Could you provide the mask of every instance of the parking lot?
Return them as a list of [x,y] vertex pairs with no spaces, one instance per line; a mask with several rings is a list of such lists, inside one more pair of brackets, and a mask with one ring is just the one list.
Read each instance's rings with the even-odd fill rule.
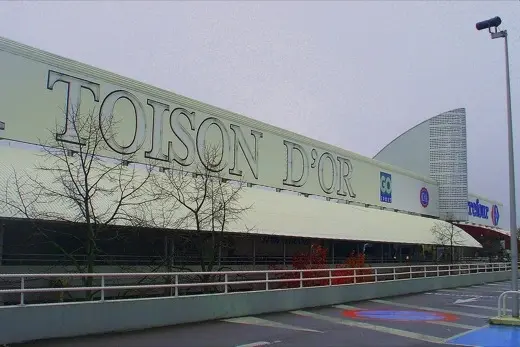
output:
[[136,332],[32,343],[31,346],[76,347],[98,346],[109,347],[160,346],[207,347],[251,347],[276,345],[276,347],[327,346],[386,346],[396,347],[415,346],[425,347],[455,344],[468,346],[495,347],[507,347],[520,346],[520,328],[488,327],[488,317],[497,315],[497,300],[500,293],[510,289],[510,282],[498,282],[494,283],[461,288],[441,290],[405,296],[288,312],[245,317]]

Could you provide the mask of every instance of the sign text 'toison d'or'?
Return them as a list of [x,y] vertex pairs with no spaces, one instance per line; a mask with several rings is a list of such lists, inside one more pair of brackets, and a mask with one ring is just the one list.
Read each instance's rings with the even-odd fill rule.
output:
[[[56,140],[80,144],[73,128],[73,117],[81,114],[81,107],[88,97],[88,103],[94,103],[99,113],[100,124],[110,124],[118,104],[125,102],[130,103],[131,114],[124,114],[124,121],[134,123],[130,133],[134,135],[129,144],[123,144],[112,134],[108,134],[106,129],[102,129],[103,136],[110,149],[121,155],[139,155],[137,161],[173,162],[189,170],[200,162],[211,170],[222,173],[224,177],[239,179],[251,183],[269,186],[262,176],[278,170],[272,166],[279,165],[278,160],[271,160],[275,151],[285,151],[285,177],[280,177],[282,186],[304,192],[312,170],[317,170],[312,176],[317,182],[322,192],[309,191],[310,194],[323,194],[350,199],[357,198],[352,183],[354,168],[350,159],[325,151],[303,145],[287,139],[282,139],[277,143],[266,143],[263,132],[254,129],[244,130],[245,126],[231,123],[226,124],[222,119],[195,112],[150,98],[142,98],[127,90],[118,89],[102,94],[102,84],[53,70],[48,70],[47,89],[56,93],[56,86],[62,83],[65,87],[64,101],[67,106],[63,116],[63,130],[56,135]],[[209,158],[203,154],[208,144],[216,141],[223,151],[217,162],[209,163],[204,162]],[[128,125],[123,124],[120,129],[128,129]],[[272,150],[272,146],[278,146],[278,150]],[[271,147],[263,153],[263,147]]]

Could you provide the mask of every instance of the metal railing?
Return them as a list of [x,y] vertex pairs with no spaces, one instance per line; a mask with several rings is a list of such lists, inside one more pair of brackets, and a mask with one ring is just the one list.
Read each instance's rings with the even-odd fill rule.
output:
[[[430,277],[458,276],[486,272],[510,271],[511,267],[509,263],[487,263],[485,264],[425,265],[386,267],[343,268],[325,268],[297,270],[195,272],[151,273],[68,273],[22,274],[0,274],[0,300],[6,305],[21,305],[61,303],[67,301],[101,301],[119,299],[133,299],[171,296],[225,294],[234,292],[274,290],[320,286],[354,285],[362,283],[368,283]],[[87,295],[81,297],[77,296],[82,292]],[[68,293],[69,298],[65,298],[64,293]],[[59,298],[54,297],[58,292]],[[120,293],[127,293],[126,297]]]
[[514,294],[513,298],[514,300],[518,300],[518,296],[520,293],[520,291],[506,291],[502,293],[501,293],[498,299],[498,315],[499,317],[506,316],[507,314],[506,300],[508,296],[508,294]]

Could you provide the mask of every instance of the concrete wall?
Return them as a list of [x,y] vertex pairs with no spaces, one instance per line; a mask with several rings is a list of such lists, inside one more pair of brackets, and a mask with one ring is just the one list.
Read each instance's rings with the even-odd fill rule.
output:
[[243,316],[300,309],[310,307],[324,306],[406,294],[506,280],[510,278],[511,272],[490,272],[457,276],[435,277],[341,286],[323,287],[199,296],[188,296],[172,298],[159,298],[139,300],[124,300],[89,303],[71,303],[52,305],[37,305],[21,307],[11,306],[0,307],[0,344],[21,342],[33,340],[145,329],[149,328]]

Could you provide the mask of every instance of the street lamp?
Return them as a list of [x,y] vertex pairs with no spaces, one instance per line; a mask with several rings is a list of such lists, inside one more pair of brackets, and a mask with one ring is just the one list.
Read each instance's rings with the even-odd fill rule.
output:
[[[477,23],[475,28],[478,30],[488,29],[492,39],[500,38],[504,38],[505,46],[506,83],[507,111],[508,135],[509,163],[510,215],[511,243],[510,242],[511,254],[512,276],[512,291],[518,291],[518,250],[517,237],[515,183],[514,160],[512,122],[509,64],[508,39],[507,30],[498,31],[498,26],[503,22],[499,16]],[[518,298],[516,295],[512,307],[512,317],[519,318],[519,305]]]

